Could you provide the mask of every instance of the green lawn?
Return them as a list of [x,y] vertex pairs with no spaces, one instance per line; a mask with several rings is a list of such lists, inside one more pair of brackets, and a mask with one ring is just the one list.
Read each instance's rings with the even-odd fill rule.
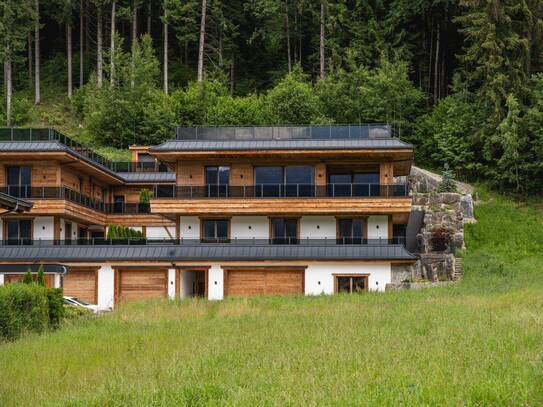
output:
[[101,318],[77,323],[53,333],[25,338],[15,343],[0,345],[0,405],[250,405],[479,405],[534,406],[543,404],[543,244],[541,212],[535,205],[524,207],[503,199],[495,199],[477,207],[478,224],[470,226],[467,233],[468,250],[464,255],[465,277],[462,283],[448,288],[335,297],[230,299],[222,302],[192,301],[132,304]]

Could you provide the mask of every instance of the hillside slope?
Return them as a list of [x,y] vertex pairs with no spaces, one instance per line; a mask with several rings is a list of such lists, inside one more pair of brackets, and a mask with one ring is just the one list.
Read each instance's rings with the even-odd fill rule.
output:
[[467,226],[467,251],[464,255],[465,277],[461,283],[446,288],[351,296],[233,299],[218,302],[198,301],[133,303],[104,317],[79,322],[50,334],[29,337],[15,343],[0,345],[0,404],[4,406],[25,404],[126,405],[398,405],[539,405],[543,403],[543,242],[540,207],[517,204],[499,197],[491,197],[475,209],[479,223]]

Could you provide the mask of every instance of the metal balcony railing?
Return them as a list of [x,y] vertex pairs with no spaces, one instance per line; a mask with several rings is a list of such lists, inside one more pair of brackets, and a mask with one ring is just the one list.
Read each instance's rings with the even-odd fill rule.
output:
[[147,238],[141,238],[128,238],[116,239],[100,238],[65,240],[48,240],[14,239],[0,240],[0,246],[37,246],[41,247],[54,246],[95,246],[128,245],[132,246],[145,245],[185,245],[200,246],[204,245],[253,246],[288,245],[319,246],[354,245],[371,245],[375,246],[392,245],[405,245],[405,237],[395,237],[391,239],[368,239],[360,237],[350,237],[340,238],[336,237],[324,238],[291,238],[287,237],[273,238],[213,238],[191,239],[179,238],[181,239]]
[[153,162],[134,162],[114,161],[110,160],[95,152],[90,148],[76,141],[52,128],[0,128],[0,141],[56,141],[69,148],[75,152],[91,161],[108,169],[113,172],[167,172],[168,170],[164,164]]
[[101,201],[97,200],[79,192],[70,189],[65,187],[36,187],[24,185],[12,185],[0,188],[0,191],[12,196],[19,198],[32,200],[35,199],[64,199],[98,211],[105,211],[105,204]]
[[259,184],[252,186],[213,185],[195,186],[154,185],[154,197],[159,198],[280,198],[313,198],[336,197],[409,197],[409,184],[341,184],[335,183],[326,185],[302,184]]
[[317,125],[277,126],[256,126],[234,127],[230,126],[220,127],[177,127],[176,132],[177,140],[221,141],[238,140],[302,140],[349,139],[380,138],[389,138],[393,137],[393,129],[391,125],[387,124],[373,123],[375,124],[337,125]]

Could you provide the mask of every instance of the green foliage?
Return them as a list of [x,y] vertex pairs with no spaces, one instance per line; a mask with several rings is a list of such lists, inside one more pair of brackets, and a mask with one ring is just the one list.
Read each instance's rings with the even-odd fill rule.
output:
[[454,173],[451,169],[450,171],[448,164],[445,164],[444,171],[443,169],[442,176],[442,180],[437,189],[437,192],[443,193],[446,192],[457,192],[457,187],[455,181]]
[[64,316],[64,312],[63,291],[61,288],[47,288],[46,292],[48,308],[48,322],[50,328],[58,328]]
[[8,284],[0,287],[0,339],[7,340],[14,340],[26,333],[35,332],[41,332],[47,328],[49,316],[48,311],[47,289],[35,284]]
[[[19,95],[15,95],[12,100],[11,113],[11,124],[14,126],[18,126],[26,124],[30,122],[34,119],[36,115],[36,111],[31,101],[26,97]],[[6,121],[6,105],[4,97],[0,97],[0,122],[5,123]]]
[[266,123],[263,110],[263,103],[262,98],[256,95],[251,95],[243,97],[234,97],[227,95],[216,98],[216,103],[210,106],[206,114],[207,118],[206,122],[210,125],[225,126],[231,125],[240,126],[261,125]]
[[288,74],[272,89],[266,94],[264,105],[264,110],[268,123],[295,124],[307,124],[328,122],[330,120],[323,115],[321,103],[310,84],[298,68],[292,74]]
[[43,264],[40,264],[38,268],[37,274],[36,281],[37,284],[43,287],[45,287],[45,280],[44,269]]
[[22,282],[25,284],[31,284],[34,282],[33,279],[32,273],[30,268],[29,268],[24,275],[23,278]]
[[74,321],[79,320],[83,317],[89,317],[93,315],[92,310],[83,307],[70,305],[64,305],[62,317],[64,321]]
[[109,239],[118,240],[127,239],[131,239],[144,238],[143,233],[134,229],[120,225],[113,224],[108,226],[108,230],[107,237]]
[[139,203],[142,204],[149,204],[151,199],[151,192],[149,189],[145,188],[144,188],[140,190],[139,195]]

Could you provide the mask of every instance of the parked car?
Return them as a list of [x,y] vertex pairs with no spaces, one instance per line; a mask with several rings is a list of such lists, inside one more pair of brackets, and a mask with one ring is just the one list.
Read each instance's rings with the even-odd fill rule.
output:
[[74,297],[64,296],[64,304],[79,307],[85,308],[90,310],[94,313],[98,313],[98,306],[89,304],[82,300],[76,297]]

